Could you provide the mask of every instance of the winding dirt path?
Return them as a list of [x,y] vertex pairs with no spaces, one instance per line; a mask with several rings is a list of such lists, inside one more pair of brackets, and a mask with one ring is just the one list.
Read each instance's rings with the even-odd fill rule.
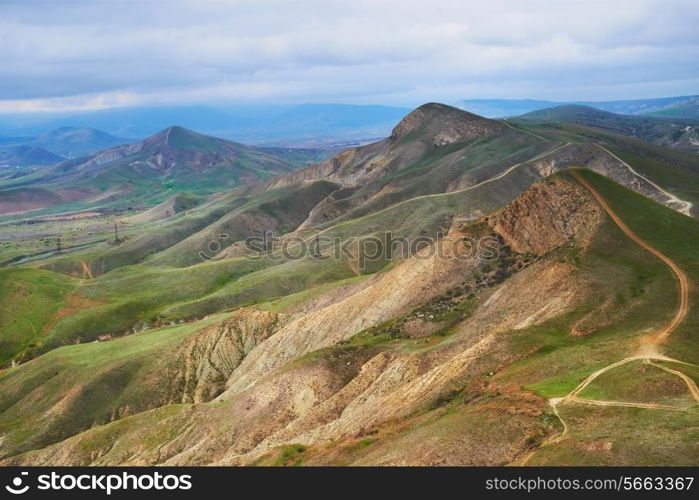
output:
[[[479,188],[490,183],[497,181],[507,176],[515,170],[526,164],[537,161],[543,158],[571,145],[570,141],[563,143],[558,143],[553,147],[526,160],[512,165],[505,170],[492,177],[470,186],[460,189],[446,192],[421,195],[398,202],[381,209],[359,217],[342,221],[337,223],[311,235],[303,239],[306,243],[310,242],[313,238],[336,229],[343,226],[353,224],[376,216],[383,213],[388,212],[404,205],[415,202],[417,200],[442,198],[448,196],[465,193]],[[549,140],[543,139],[548,142],[554,142]]]
[[554,413],[563,426],[562,432],[546,440],[536,449],[527,454],[517,465],[525,465],[529,460],[541,447],[559,442],[567,435],[569,428],[557,409],[560,404],[574,402],[598,406],[621,407],[632,407],[659,410],[684,411],[695,411],[673,406],[651,403],[638,403],[619,401],[607,401],[582,398],[578,396],[593,381],[606,372],[635,360],[643,360],[660,369],[679,377],[685,382],[692,397],[699,403],[699,388],[692,378],[681,372],[652,362],[653,361],[668,361],[684,364],[688,363],[665,356],[660,352],[660,347],[685,319],[689,308],[689,281],[686,275],[674,261],[639,237],[632,231],[616,213],[598,191],[574,169],[572,173],[576,180],[588,190],[620,229],[633,241],[659,259],[671,269],[678,282],[678,308],[676,314],[668,323],[658,330],[641,338],[641,345],[638,353],[601,368],[587,377],[567,395],[549,400]]
[[688,311],[689,297],[689,281],[686,275],[676,263],[664,254],[643,240],[634,233],[613,210],[599,192],[582,177],[577,171],[572,171],[575,177],[595,198],[608,214],[615,223],[629,238],[665,263],[673,272],[679,283],[679,303],[677,312],[673,318],[669,323],[646,339],[651,346],[657,346],[663,343],[676,328],[682,323],[686,316]]
[[90,268],[84,260],[80,260],[80,262],[83,272],[83,277],[87,276],[91,279],[95,279],[92,273]]
[[598,400],[578,398],[574,398],[573,401],[584,404],[595,406],[603,406],[624,407],[650,409],[661,409],[665,410],[687,412],[692,413],[696,413],[695,411],[685,408],[670,405],[666,405],[655,403],[650,403],[630,402],[614,400]]
[[691,211],[693,207],[692,203],[681,199],[666,190],[648,178],[637,171],[618,156],[603,146],[598,143],[595,143],[596,146],[603,150],[623,165],[634,175],[642,179],[659,191],[668,199],[667,203],[675,206],[677,211],[687,216],[691,216]]
[[699,388],[693,379],[684,373],[677,370],[672,369],[668,367],[654,363],[649,360],[648,363],[658,368],[681,378],[686,384],[691,394],[695,401],[699,402]]

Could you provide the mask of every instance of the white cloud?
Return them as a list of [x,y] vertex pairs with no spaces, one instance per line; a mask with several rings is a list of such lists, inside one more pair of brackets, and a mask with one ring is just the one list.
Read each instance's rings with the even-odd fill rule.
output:
[[0,110],[90,109],[126,105],[264,100],[293,102],[310,101],[378,102],[411,105],[428,100],[452,101],[464,97],[534,97],[558,99],[630,98],[649,95],[654,88],[681,93],[695,93],[699,70],[699,17],[694,0],[667,2],[653,0],[591,1],[406,1],[370,0],[332,1],[176,1],[124,2],[87,0],[83,2],[10,2],[0,5]]

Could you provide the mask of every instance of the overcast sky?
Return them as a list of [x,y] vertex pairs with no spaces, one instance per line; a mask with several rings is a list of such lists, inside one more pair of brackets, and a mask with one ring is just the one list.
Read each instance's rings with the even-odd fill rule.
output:
[[91,109],[115,106],[187,104],[339,102],[413,106],[430,100],[451,103],[461,98],[540,98],[556,100],[602,100],[699,94],[699,11],[696,0],[515,1],[499,0],[359,0],[337,1],[216,0],[116,1],[0,0],[0,112]]

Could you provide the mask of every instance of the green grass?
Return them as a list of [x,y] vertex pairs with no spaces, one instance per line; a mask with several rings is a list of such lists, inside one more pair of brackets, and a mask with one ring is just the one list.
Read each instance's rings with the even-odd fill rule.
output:
[[[165,269],[130,266],[107,274],[94,280],[88,280],[80,288],[80,294],[97,303],[92,307],[78,311],[60,320],[47,334],[39,352],[78,341],[92,341],[102,334],[122,334],[139,325],[143,327],[157,325],[162,321],[161,312],[165,308],[179,302],[189,301],[194,297],[216,292],[227,283],[265,267],[265,262],[238,259],[203,264],[199,266],[182,269]],[[190,316],[201,317],[214,311],[192,310]]]
[[310,301],[314,298],[322,295],[330,291],[339,287],[359,283],[365,280],[368,276],[355,276],[349,278],[313,286],[300,292],[290,294],[280,298],[261,303],[256,305],[259,309],[277,312],[287,312]]
[[634,465],[639,466],[694,466],[699,465],[699,458],[696,452],[696,444],[699,439],[696,413],[667,410],[609,407],[598,407],[581,404],[567,404],[558,409],[569,426],[569,433],[562,442],[541,448],[529,461],[527,465],[614,466]]
[[513,120],[509,122],[514,126],[543,136],[553,140],[575,143],[598,142],[614,153],[640,173],[682,199],[694,203],[696,207],[699,203],[699,159],[696,154],[676,150],[642,141],[638,138],[575,123],[537,123]]
[[50,272],[32,268],[0,269],[0,365],[7,363],[33,344],[40,341],[46,327],[64,304],[67,298],[77,287],[76,280]]
[[[172,353],[181,342],[206,327],[226,317],[222,315],[213,317],[205,321],[149,331],[105,342],[67,346],[56,349],[32,361],[4,371],[0,376],[0,385],[4,388],[0,397],[0,432],[6,433],[2,453],[6,455],[19,453],[51,444],[92,427],[118,418],[122,411],[124,416],[178,401],[178,389],[169,376],[178,360]],[[42,395],[37,401],[36,394]]]
[[677,168],[673,168],[673,164],[669,161],[664,159],[645,157],[631,152],[619,151],[618,156],[623,160],[629,164],[636,170],[659,184],[664,188],[678,197],[682,200],[692,202],[695,206],[699,204],[699,173],[688,169]]
[[307,449],[304,445],[297,444],[293,444],[282,447],[280,454],[272,464],[275,466],[297,466],[302,465]]
[[[649,328],[661,325],[672,316],[675,298],[666,292],[673,284],[672,274],[659,261],[629,240],[608,220],[602,232],[584,254],[579,255],[579,275],[571,279],[588,281],[595,293],[588,296],[587,302],[581,302],[574,311],[539,326],[512,333],[508,338],[508,350],[514,353],[530,353],[527,357],[513,366],[501,375],[505,381],[515,380],[543,397],[560,397],[566,395],[591,373],[612,362],[624,358],[637,349],[639,336]],[[639,295],[636,286],[640,272],[646,277],[644,291]],[[574,327],[585,329],[586,335],[574,337],[571,333]],[[625,297],[624,301],[618,301],[619,296]]]
[[694,403],[684,381],[679,377],[639,360],[622,365],[601,375],[580,393],[581,397],[589,399],[665,404],[681,407],[692,407]]
[[[667,344],[667,353],[673,357],[692,363],[699,363],[699,322],[699,303],[695,287],[699,280],[699,254],[696,249],[699,238],[699,222],[695,219],[682,215],[589,171],[581,171],[587,180],[597,189],[621,218],[639,237],[665,254],[676,262],[688,276],[694,287],[690,292],[690,308],[686,319],[670,337]],[[666,307],[673,312],[677,306],[677,296],[672,293],[666,293]],[[677,290],[677,284],[673,283],[667,290]]]

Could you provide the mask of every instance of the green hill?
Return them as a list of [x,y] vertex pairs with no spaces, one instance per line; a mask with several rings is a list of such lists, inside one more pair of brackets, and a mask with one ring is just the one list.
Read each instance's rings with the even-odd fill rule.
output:
[[[5,310],[0,312],[0,385],[0,457],[6,465],[51,464],[558,464],[696,464],[696,401],[693,395],[699,318],[694,287],[687,288],[689,306],[678,321],[680,289],[670,266],[647,249],[662,253],[694,283],[699,278],[697,205],[699,158],[593,125],[561,120],[490,120],[433,102],[413,111],[382,141],[352,149],[308,167],[213,193],[206,192],[208,161],[233,155],[231,145],[175,127],[129,148],[130,163],[95,161],[52,168],[58,179],[94,179],[130,168],[164,177],[176,172],[182,153],[202,179],[182,177],[182,189],[148,210],[46,215],[0,223],[0,288]],[[427,242],[419,251],[369,257],[368,241],[382,241],[388,232],[410,245]],[[13,196],[27,196],[52,184],[15,187]],[[263,256],[248,246],[250,236],[263,240]],[[630,237],[622,224],[648,247]]]
[[[133,206],[146,207],[154,205],[179,192],[187,192],[197,195],[206,195],[237,186],[257,183],[272,176],[287,172],[304,165],[315,158],[316,152],[312,150],[290,151],[282,149],[260,149],[196,133],[180,127],[171,127],[140,142],[108,149],[89,156],[64,161],[52,167],[13,179],[0,182],[0,200],[7,189],[40,186],[55,193],[61,200],[54,209],[63,211],[103,207],[122,209]],[[19,206],[17,212],[24,208]]]
[[679,116],[671,118],[660,116],[642,116],[622,115],[608,112],[586,106],[574,105],[564,105],[532,112],[516,117],[513,121],[551,122],[556,123],[564,122],[577,123],[628,136],[633,136],[648,142],[688,152],[699,153],[699,122],[695,119],[683,119]]
[[[415,297],[408,308],[393,306],[387,320],[354,331],[349,317],[341,327],[347,338],[317,350],[311,343],[295,351],[296,334],[309,343],[323,331],[303,338],[303,324],[326,321],[365,300],[380,301],[381,294],[406,297],[415,291],[400,289],[402,279],[417,286],[410,269],[421,264],[409,261],[373,281],[341,282],[318,293],[331,296],[346,288],[344,303],[332,302],[295,320],[245,309],[185,325],[149,330],[112,341],[62,347],[3,373],[0,425],[6,434],[3,449],[7,464],[199,463],[287,463],[290,444],[306,443],[293,453],[295,462],[306,464],[495,463],[578,465],[621,464],[695,464],[693,419],[696,406],[678,377],[638,362],[599,378],[584,394],[584,398],[678,406],[682,410],[605,406],[573,401],[559,406],[559,414],[568,427],[562,440],[555,440],[564,430],[545,399],[565,395],[590,373],[635,352],[644,333],[666,323],[677,306],[676,285],[666,266],[623,234],[568,172],[541,180],[501,211],[458,229],[458,235],[476,234],[494,227],[508,242],[497,260],[472,266],[446,259],[442,274],[429,275],[430,295]],[[699,263],[693,249],[699,235],[699,223],[589,171],[580,171],[633,231],[677,262],[693,281],[699,278]],[[671,338],[664,353],[685,362],[696,363],[696,307],[690,307],[690,314]],[[287,359],[246,390],[237,389],[237,382],[258,362],[251,358],[257,350]],[[206,377],[205,365],[211,361],[228,375],[225,384]],[[311,407],[298,406],[309,382],[315,390]],[[667,364],[693,377],[692,365]],[[273,329],[251,336],[251,325]],[[281,334],[292,344],[269,342]],[[374,399],[362,397],[364,391],[375,391]],[[413,451],[417,442],[423,450],[418,457]]]

